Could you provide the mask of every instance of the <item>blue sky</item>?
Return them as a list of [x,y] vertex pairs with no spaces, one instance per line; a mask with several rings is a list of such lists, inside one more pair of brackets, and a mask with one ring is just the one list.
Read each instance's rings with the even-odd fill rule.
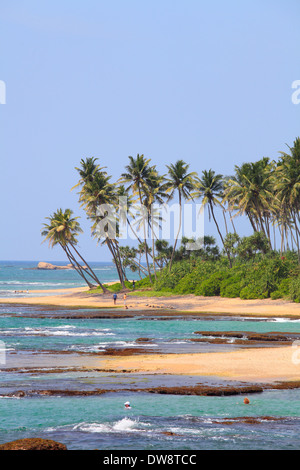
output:
[[[97,247],[90,235],[89,225],[78,203],[77,193],[69,190],[78,180],[76,170],[81,158],[93,156],[117,179],[128,161],[128,155],[145,154],[164,173],[165,165],[183,159],[190,163],[190,169],[199,173],[210,168],[225,175],[234,173],[234,165],[257,160],[265,156],[276,159],[279,151],[284,151],[300,133],[300,106],[292,103],[292,82],[300,79],[299,53],[300,35],[299,25],[300,5],[296,0],[225,1],[177,0],[89,0],[85,2],[74,0],[43,2],[33,0],[6,2],[2,0],[0,4],[0,46],[1,50],[0,79],[6,83],[6,105],[0,105],[0,141],[1,155],[0,178],[0,259],[37,260],[65,260],[59,249],[51,250],[42,241],[40,232],[44,218],[60,207],[70,207],[78,217],[85,233],[79,239],[81,251],[88,260],[101,261],[111,260],[105,247]],[[250,231],[249,225],[240,219],[237,224],[244,235]],[[215,227],[206,220],[205,233],[216,235]]]

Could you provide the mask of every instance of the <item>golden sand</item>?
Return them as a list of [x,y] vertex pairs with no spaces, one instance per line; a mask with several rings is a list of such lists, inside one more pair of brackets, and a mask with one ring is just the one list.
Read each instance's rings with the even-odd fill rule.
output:
[[205,376],[214,376],[226,379],[251,382],[282,381],[293,381],[300,380],[300,364],[297,363],[300,356],[292,346],[288,347],[282,347],[251,349],[246,349],[229,352],[204,353],[200,354],[164,354],[127,356],[119,358],[111,357],[105,360],[101,360],[101,368],[108,370],[121,371],[162,374],[177,374]]

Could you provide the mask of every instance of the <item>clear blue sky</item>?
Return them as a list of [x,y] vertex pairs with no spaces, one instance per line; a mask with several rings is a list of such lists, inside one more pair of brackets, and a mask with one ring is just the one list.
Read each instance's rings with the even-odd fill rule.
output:
[[[116,180],[127,163],[129,155],[146,154],[163,173],[165,165],[182,158],[197,172],[211,168],[219,173],[232,174],[235,165],[265,157],[275,158],[300,134],[300,106],[291,103],[292,81],[300,79],[299,40],[300,3],[296,0],[229,0],[225,1],[177,0],[65,0],[44,2],[31,0],[7,2],[0,2],[0,79],[6,82],[6,105],[0,105],[1,150],[0,181],[0,259],[38,260],[64,260],[64,255],[58,250],[49,250],[47,244],[41,244],[40,230],[45,217],[58,208],[70,207],[78,215],[85,232],[80,238],[80,248],[88,260],[102,261],[111,260],[106,248],[97,247],[91,237],[84,213],[79,207],[76,193],[69,190],[78,180],[75,169],[81,158],[96,156]],[[214,226],[206,222],[205,233],[216,234]]]

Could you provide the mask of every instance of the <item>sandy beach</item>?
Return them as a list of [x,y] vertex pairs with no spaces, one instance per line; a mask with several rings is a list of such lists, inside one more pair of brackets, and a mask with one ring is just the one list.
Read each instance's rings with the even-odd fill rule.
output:
[[219,377],[223,379],[250,382],[300,381],[300,364],[293,363],[293,355],[296,349],[292,347],[248,349],[238,351],[214,353],[193,354],[142,355],[117,358],[109,358],[101,363],[101,368],[109,370],[120,371],[165,374],[209,376]]
[[[127,301],[128,311],[143,310],[145,314],[157,309],[168,310],[168,314],[198,314],[209,313],[216,314],[237,315],[273,317],[283,317],[300,318],[300,305],[296,303],[287,301],[280,299],[276,300],[268,299],[242,300],[238,298],[206,297],[190,295],[152,297],[136,296],[127,291]],[[66,289],[41,291],[43,290],[29,291],[29,295],[16,298],[6,298],[0,303],[38,305],[50,305],[60,307],[79,307],[102,308],[110,308],[114,307],[112,294],[93,294],[88,292],[86,287]],[[122,293],[119,293],[116,308],[123,309]],[[33,295],[38,293],[38,297]]]
[[[123,357],[112,357],[108,356],[87,361],[87,368],[97,366],[104,370],[111,371],[135,372],[155,374],[167,374],[213,376],[231,380],[240,380],[248,382],[285,381],[295,381],[300,380],[300,365],[295,364],[293,358],[297,352],[292,346],[270,347],[240,350],[229,352],[206,353],[196,354],[163,354],[135,355]],[[187,315],[200,316],[205,314],[218,315],[234,315],[256,317],[281,317],[300,318],[300,305],[282,300],[254,300],[228,299],[217,297],[197,297],[192,295],[165,297],[143,297],[133,296],[129,293],[127,300],[128,310],[123,309],[122,294],[118,295],[116,311],[130,313],[141,312],[145,315]],[[3,299],[2,304],[50,305],[54,307],[74,308],[78,307],[103,308],[113,308],[112,294],[90,294],[85,287],[72,289],[56,291],[47,291],[50,295]],[[30,291],[30,294],[40,294],[46,291]]]

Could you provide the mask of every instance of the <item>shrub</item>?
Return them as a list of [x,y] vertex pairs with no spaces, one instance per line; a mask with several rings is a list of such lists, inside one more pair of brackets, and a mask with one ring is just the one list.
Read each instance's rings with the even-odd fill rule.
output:
[[295,277],[290,280],[289,291],[289,298],[295,302],[299,303],[300,301],[300,277]]
[[193,270],[193,264],[188,261],[180,261],[182,262],[177,262],[173,264],[171,272],[170,273],[168,267],[165,268],[159,273],[157,281],[155,283],[155,290],[170,291],[174,290],[180,281],[185,276]]
[[220,290],[221,282],[223,281],[224,277],[228,275],[226,272],[217,272],[212,274],[209,278],[203,281],[202,282],[195,290],[195,294],[197,295],[210,296],[216,296],[220,295]]
[[111,285],[109,285],[105,284],[105,287],[108,288],[109,291],[114,292],[119,292],[122,288],[122,287],[121,283],[115,283]]
[[289,292],[291,279],[289,278],[285,279],[283,279],[279,285],[277,290],[273,291],[271,294],[271,298],[274,299],[285,298],[289,296]]
[[253,284],[243,288],[240,292],[240,298],[243,299],[264,299],[269,297],[268,292],[262,290],[262,286],[261,286]]
[[189,273],[181,279],[177,285],[173,290],[175,293],[180,294],[187,294],[194,293],[199,283],[199,281],[195,275],[194,273]]
[[151,285],[150,281],[148,276],[140,280],[136,281],[135,285],[137,286],[135,287],[141,288],[150,287]]
[[232,298],[237,297],[244,299],[288,298],[300,303],[300,267],[298,263],[297,254],[288,251],[283,258],[279,253],[262,251],[257,250],[254,257],[249,261],[236,255],[233,267],[229,268],[227,256],[214,261],[210,260],[205,261],[201,258],[193,257],[189,259],[174,262],[171,271],[167,267],[157,272],[157,279],[151,287],[148,277],[136,282],[136,288],[153,287],[157,291],[181,294],[191,294],[207,296],[219,296]]
[[241,289],[241,279],[242,277],[241,273],[237,273],[232,276],[228,275],[228,277],[224,279],[221,283],[220,288],[220,296],[223,297],[228,297],[230,298],[239,297],[239,296]]

